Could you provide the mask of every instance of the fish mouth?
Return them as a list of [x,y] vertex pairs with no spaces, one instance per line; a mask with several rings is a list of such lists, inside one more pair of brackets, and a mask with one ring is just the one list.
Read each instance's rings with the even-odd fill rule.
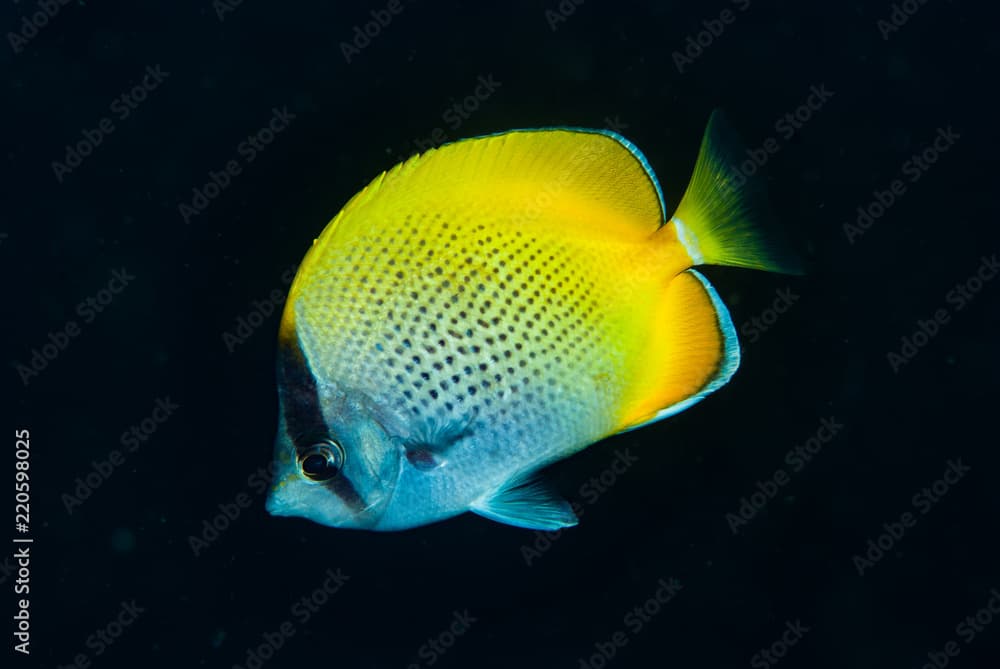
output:
[[300,500],[296,499],[294,485],[289,485],[292,481],[287,473],[283,475],[276,475],[269,488],[265,502],[265,509],[271,516],[298,516],[303,514],[300,506]]
[[[317,497],[309,495],[323,495],[334,492],[326,486],[320,485],[300,486],[293,482],[281,480],[270,487],[264,505],[266,510],[271,516],[284,517],[300,517],[325,526],[348,529],[374,529],[383,513],[387,499],[385,495],[376,494],[366,500],[358,499],[359,504],[352,509],[341,497],[336,497],[339,501],[335,509],[328,508],[329,497]],[[303,492],[307,493],[306,497],[301,496]]]
[[279,496],[277,487],[272,487],[268,492],[265,502],[265,508],[268,513],[273,516],[287,516],[294,515],[294,512],[289,509],[287,504],[282,501]]

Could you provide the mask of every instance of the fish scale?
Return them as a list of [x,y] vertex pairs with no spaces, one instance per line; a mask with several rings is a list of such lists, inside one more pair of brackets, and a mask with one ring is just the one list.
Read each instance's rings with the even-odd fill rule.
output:
[[[583,266],[595,267],[599,249],[576,248],[571,243],[489,223],[448,223],[441,214],[407,222],[409,227],[392,236],[369,235],[352,241],[343,254],[332,261],[330,270],[308,284],[308,299],[301,306],[337,343],[323,341],[309,358],[315,372],[370,394],[373,399],[418,418],[446,421],[470,416],[504,434],[534,434],[544,440],[553,431],[587,442],[611,429],[611,418],[598,412],[607,405],[600,393],[615,394],[616,357],[606,345],[601,302],[612,303],[611,286],[602,287],[582,273]],[[578,383],[587,370],[602,370],[601,382],[585,388]],[[521,444],[528,455],[538,454],[531,442]],[[551,406],[561,407],[560,415],[553,415]]]

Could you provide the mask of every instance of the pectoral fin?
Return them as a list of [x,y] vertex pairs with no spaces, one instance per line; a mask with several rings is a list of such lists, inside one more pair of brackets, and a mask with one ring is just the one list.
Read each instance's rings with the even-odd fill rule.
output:
[[539,478],[516,478],[488,496],[474,503],[469,510],[477,514],[495,521],[527,529],[552,530],[576,525],[578,520],[569,503],[558,495],[549,485]]
[[463,419],[439,423],[430,419],[416,429],[411,437],[403,441],[402,445],[408,461],[417,469],[428,471],[446,465],[448,451],[458,442],[472,433],[473,414]]

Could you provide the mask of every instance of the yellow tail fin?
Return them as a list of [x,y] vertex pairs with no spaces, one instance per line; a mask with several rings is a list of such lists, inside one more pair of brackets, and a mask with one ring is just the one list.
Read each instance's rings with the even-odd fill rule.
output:
[[781,236],[773,230],[766,200],[764,177],[759,171],[749,177],[740,162],[748,162],[747,153],[742,143],[717,109],[710,117],[690,183],[671,222],[694,265],[709,264],[744,267],[791,274],[801,274],[802,270],[797,258],[789,251]]

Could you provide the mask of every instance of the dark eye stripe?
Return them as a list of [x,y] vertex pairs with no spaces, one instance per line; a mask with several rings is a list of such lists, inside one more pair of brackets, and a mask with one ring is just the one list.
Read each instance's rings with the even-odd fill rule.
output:
[[[299,345],[297,337],[280,340],[278,355],[278,378],[283,397],[283,408],[287,434],[294,444],[298,457],[309,451],[316,441],[327,436],[328,430],[321,410],[317,386]],[[335,494],[356,514],[367,506],[351,481],[342,472],[323,485]]]
[[279,342],[278,361],[278,380],[283,396],[283,407],[287,433],[292,440],[299,455],[309,448],[316,439],[326,435],[327,430],[320,406],[317,387],[299,346],[296,337]]
[[359,513],[366,508],[366,504],[357,492],[352,482],[342,473],[323,484],[336,495],[355,513]]

